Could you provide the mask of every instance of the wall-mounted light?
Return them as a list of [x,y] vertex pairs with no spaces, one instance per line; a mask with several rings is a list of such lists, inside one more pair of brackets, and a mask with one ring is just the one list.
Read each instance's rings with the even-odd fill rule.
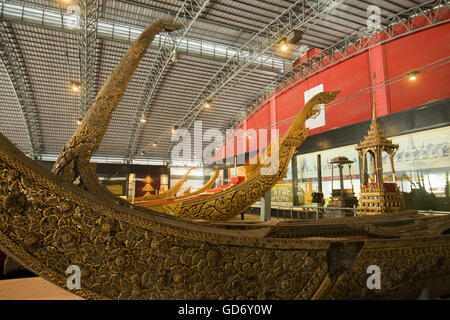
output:
[[146,123],[147,122],[145,118],[143,116],[140,120],[141,123]]
[[294,30],[290,32],[286,35],[286,36],[280,39],[277,43],[279,45],[279,49],[283,52],[286,52],[289,48],[289,44],[295,44],[299,42],[302,38],[303,33],[299,30]]
[[71,81],[71,87],[73,92],[78,92],[80,89],[81,85],[80,83],[75,81]]
[[212,103],[211,100],[205,100],[204,105],[205,108],[210,108]]
[[408,74],[409,78],[409,80],[413,81],[417,79],[417,74],[420,72],[416,71],[413,71]]
[[154,147],[158,146],[157,145],[157,143],[155,142],[151,145]]
[[176,125],[171,129],[171,133],[174,134],[179,127],[180,126]]
[[77,125],[81,125],[82,122],[82,118],[78,118],[77,121]]
[[143,151],[145,150],[141,151],[141,155],[145,155],[145,151]]

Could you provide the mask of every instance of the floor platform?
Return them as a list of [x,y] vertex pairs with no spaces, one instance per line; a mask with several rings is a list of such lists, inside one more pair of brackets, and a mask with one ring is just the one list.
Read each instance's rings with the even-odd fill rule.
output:
[[47,281],[39,277],[32,277],[28,278],[24,278],[0,280],[0,300],[83,300],[82,298]]

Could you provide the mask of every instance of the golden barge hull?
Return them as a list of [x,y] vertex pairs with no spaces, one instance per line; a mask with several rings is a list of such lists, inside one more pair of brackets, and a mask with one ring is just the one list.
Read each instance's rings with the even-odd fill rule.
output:
[[[81,268],[81,289],[73,289],[73,293],[88,299],[300,299],[417,298],[423,288],[428,288],[430,297],[450,294],[450,221],[448,217],[430,217],[408,212],[375,217],[361,217],[309,222],[235,224],[231,223],[195,222],[116,204],[91,194],[53,174],[24,155],[0,134],[0,247],[28,269],[67,290],[67,267],[75,264]],[[381,273],[381,289],[367,289],[367,268],[372,265],[380,266]]]

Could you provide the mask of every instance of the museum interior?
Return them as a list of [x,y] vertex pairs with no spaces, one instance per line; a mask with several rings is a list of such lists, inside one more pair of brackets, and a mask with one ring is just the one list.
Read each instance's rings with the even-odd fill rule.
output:
[[450,12],[447,0],[9,0],[0,1],[0,300],[32,299],[148,299],[215,300],[450,299]]

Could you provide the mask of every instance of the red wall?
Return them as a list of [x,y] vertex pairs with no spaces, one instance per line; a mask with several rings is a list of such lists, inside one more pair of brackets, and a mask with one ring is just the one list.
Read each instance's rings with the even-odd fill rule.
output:
[[[298,85],[277,97],[277,121],[295,116],[304,104],[304,91],[323,83],[324,91],[341,91],[337,98],[346,96],[362,88],[370,86],[369,60],[367,51],[345,62],[328,69],[302,82]],[[370,115],[371,100],[371,96],[367,95],[363,95],[347,102],[341,103],[327,109],[325,114],[326,124],[325,126],[310,130],[310,134],[314,134],[322,132],[338,127],[369,119]],[[280,136],[284,134],[292,121],[290,121],[279,126]]]
[[[341,91],[337,99],[353,94],[372,85],[370,78],[375,79],[374,68],[371,73],[371,64],[368,50],[355,56],[306,79],[285,92],[274,98],[276,103],[276,117],[277,127],[281,136],[285,133],[292,121],[285,120],[296,115],[304,104],[304,91],[323,83],[324,91]],[[434,61],[445,58],[450,54],[450,23],[417,32],[412,34],[381,45],[384,58],[384,66],[386,81],[421,67]],[[386,87],[388,113],[393,113],[422,105],[430,101],[449,98],[450,94],[449,78],[450,72],[450,64],[446,64],[439,67],[419,73],[416,80],[412,81],[407,78]],[[371,119],[372,93],[369,92],[351,100],[337,104],[325,110],[326,125],[309,131],[311,135]],[[269,102],[265,106],[247,119],[247,129],[267,128],[270,124],[269,115]]]
[[[450,25],[449,23],[421,32],[415,33],[409,36],[388,43],[384,46],[387,59],[387,77],[391,78],[412,70],[418,66],[422,66],[431,63],[436,60],[446,57],[450,54]],[[448,64],[429,71],[424,72],[417,75],[417,80],[413,81],[405,80],[389,86],[390,108],[391,113],[393,113],[414,107],[422,105],[432,100],[446,99],[450,97],[450,86],[449,75],[450,67]]]
[[[317,85],[323,83],[325,91],[331,91],[342,90],[337,98],[348,96],[371,86],[369,52],[366,51],[362,53],[307,79],[276,98],[277,104],[277,122],[297,114],[304,103],[303,92]],[[450,54],[450,23],[424,30],[382,45],[384,51],[386,75],[388,80],[414,70],[420,67],[446,57]],[[419,73],[415,81],[404,79],[387,87],[388,95],[388,112],[393,113],[422,105],[433,100],[445,99],[450,97],[450,87],[449,83],[450,65],[446,64],[437,68]],[[310,130],[310,135],[319,133],[370,119],[372,103],[372,94],[368,93],[326,109],[326,122],[325,126]],[[279,126],[281,136],[289,127],[290,121]]]

